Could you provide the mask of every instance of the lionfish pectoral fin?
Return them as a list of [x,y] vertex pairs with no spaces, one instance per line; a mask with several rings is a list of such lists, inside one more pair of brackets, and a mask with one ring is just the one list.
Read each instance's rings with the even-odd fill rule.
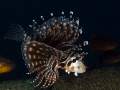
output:
[[35,41],[28,41],[30,42],[26,42],[22,44],[22,54],[25,61],[26,65],[27,66],[29,70],[29,74],[31,74],[35,72],[36,70],[37,72],[37,74],[35,80],[32,82],[35,82],[39,77],[40,79],[40,80],[36,86],[35,87],[39,86],[42,82],[45,77],[45,83],[44,81],[43,87],[47,87],[53,85],[56,80],[59,76],[58,67],[59,59],[57,58],[59,55],[59,51],[54,48],[51,47],[46,44]]
[[9,39],[14,40],[19,42],[20,41],[24,41],[24,39],[26,36],[26,34],[23,28],[21,27],[23,26],[18,25],[20,24],[15,23],[10,26],[8,31],[4,38],[7,39]]

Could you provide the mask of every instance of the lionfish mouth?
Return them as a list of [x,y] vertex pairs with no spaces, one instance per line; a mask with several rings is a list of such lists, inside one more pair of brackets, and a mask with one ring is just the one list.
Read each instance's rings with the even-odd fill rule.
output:
[[[64,16],[64,12],[62,12],[62,16],[53,18],[53,13],[51,13],[52,18],[41,25],[38,25],[36,21],[34,20],[33,19],[33,24],[29,26],[28,30],[25,31],[19,24],[15,24],[11,25],[10,29],[5,37],[5,38],[14,40],[18,41],[22,41],[23,43],[21,46],[22,55],[25,62],[25,64],[29,70],[29,73],[27,74],[33,74],[31,73],[37,72],[37,74],[35,79],[33,82],[40,78],[40,80],[36,86],[36,87],[40,85],[42,82],[44,78],[45,80],[45,81],[41,88],[45,88],[50,86],[54,84],[55,82],[59,77],[59,73],[58,68],[64,69],[65,71],[69,73],[71,72],[75,72],[75,76],[79,75],[77,74],[85,72],[86,68],[86,67],[82,61],[84,55],[87,55],[84,52],[80,54],[74,52],[78,50],[79,52],[81,49],[81,45],[74,44],[82,32],[82,27],[80,30],[79,27],[79,19],[74,20],[74,18],[72,18],[73,13],[74,12],[70,11],[70,16],[71,17],[67,18]],[[84,43],[84,46],[88,44],[88,43],[86,40]],[[43,16],[41,16],[42,20],[44,20]]]

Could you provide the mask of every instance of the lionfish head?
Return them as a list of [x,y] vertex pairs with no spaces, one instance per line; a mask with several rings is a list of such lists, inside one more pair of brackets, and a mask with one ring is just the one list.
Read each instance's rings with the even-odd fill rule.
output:
[[78,73],[84,73],[85,72],[87,67],[85,66],[83,60],[82,62],[83,55],[84,55],[88,54],[86,53],[82,52],[84,53],[78,54],[78,53],[71,57],[71,56],[68,57],[66,61],[67,62],[62,62],[65,63],[65,66],[63,67],[68,74],[71,72],[74,72],[74,75],[77,76],[78,76]]

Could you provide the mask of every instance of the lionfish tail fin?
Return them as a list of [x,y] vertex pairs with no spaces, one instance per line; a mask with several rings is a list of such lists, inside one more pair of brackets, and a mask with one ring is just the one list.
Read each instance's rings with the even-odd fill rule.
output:
[[23,26],[18,25],[20,24],[15,23],[10,26],[8,31],[4,38],[7,39],[15,40],[16,41],[20,42],[21,41],[25,41],[26,34],[23,28],[21,27]]

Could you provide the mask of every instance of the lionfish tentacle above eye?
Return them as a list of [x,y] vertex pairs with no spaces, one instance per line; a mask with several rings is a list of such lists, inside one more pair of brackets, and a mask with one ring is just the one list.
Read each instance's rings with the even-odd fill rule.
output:
[[[29,74],[33,73],[33,72],[37,71],[37,74],[35,80],[32,82],[35,82],[40,76],[40,80],[39,83],[35,86],[39,86],[45,77],[45,84],[44,82],[43,87],[49,87],[45,85],[50,85],[54,84],[53,82],[57,81],[56,80],[56,78],[60,77],[57,75],[59,75],[58,70],[58,66],[60,62],[60,59],[58,58],[62,57],[63,53],[62,55],[62,52],[43,43],[42,43],[35,41],[30,41],[26,43],[23,43],[22,46],[22,54],[25,61],[26,65],[27,66],[29,70]],[[52,72],[53,74],[52,78],[51,79],[50,77],[49,74],[50,76]],[[51,82],[52,80],[52,82],[51,84],[48,78],[50,78]],[[47,84],[48,83],[50,84]]]
[[[87,54],[85,53],[80,53],[82,54],[76,53],[76,49],[79,50],[81,49],[81,45],[77,45],[76,42],[79,36],[82,32],[82,27],[80,30],[79,27],[79,20],[77,17],[75,21],[73,17],[72,19],[73,12],[71,10],[69,19],[64,16],[64,12],[62,12],[62,16],[53,18],[53,13],[51,13],[52,18],[41,25],[38,25],[36,21],[34,19],[32,25],[28,25],[30,26],[26,29],[23,29],[19,24],[15,24],[11,25],[10,29],[6,35],[5,38],[10,39],[17,41],[22,41],[23,43],[21,46],[22,55],[25,62],[25,64],[29,70],[29,73],[27,74],[33,74],[31,73],[37,72],[37,74],[34,80],[32,81],[34,82],[40,78],[40,80],[36,86],[35,87],[39,86],[44,81],[45,81],[42,86],[42,88],[44,87],[48,87],[54,84],[57,78],[58,80],[59,76],[59,73],[58,68],[64,69],[67,73],[74,72],[75,76],[79,75],[77,74],[85,72],[86,68],[82,61],[83,56]],[[43,16],[41,16],[42,20],[44,20]],[[86,45],[88,42],[83,43]]]

